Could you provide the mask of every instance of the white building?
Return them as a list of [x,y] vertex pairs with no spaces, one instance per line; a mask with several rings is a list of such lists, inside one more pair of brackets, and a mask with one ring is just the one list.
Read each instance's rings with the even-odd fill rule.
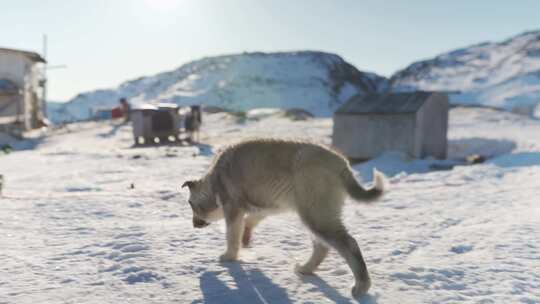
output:
[[339,108],[334,114],[333,137],[333,146],[350,158],[358,160],[366,160],[377,156],[385,151],[402,151],[413,157],[420,158],[431,156],[442,159],[446,158],[447,148],[448,111],[449,107],[448,98],[444,93],[417,91],[415,92],[391,93],[376,93],[354,96]]
[[43,123],[45,116],[44,112],[45,108],[44,102],[42,99],[44,80],[41,75],[40,64],[45,63],[45,59],[38,54],[33,52],[4,48],[0,48],[0,130],[15,131],[24,131],[39,127]]

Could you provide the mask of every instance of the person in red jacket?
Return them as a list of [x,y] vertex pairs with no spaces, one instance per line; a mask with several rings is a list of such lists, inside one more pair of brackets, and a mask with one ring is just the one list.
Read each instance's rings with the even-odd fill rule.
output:
[[123,97],[123,98],[120,99],[120,103],[123,117],[124,117],[125,122],[129,121],[130,119],[130,105],[127,101],[127,99]]

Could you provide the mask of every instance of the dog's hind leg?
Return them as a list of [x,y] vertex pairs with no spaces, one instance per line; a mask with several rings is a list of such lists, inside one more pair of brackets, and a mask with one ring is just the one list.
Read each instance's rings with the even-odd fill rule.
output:
[[334,245],[337,250],[345,259],[353,272],[355,279],[355,284],[351,290],[353,297],[359,297],[367,292],[371,286],[371,282],[365,261],[364,260],[362,254],[356,241],[348,232],[344,231],[342,232],[344,233],[336,235],[332,242],[336,245]]
[[366,293],[370,287],[371,283],[367,268],[361,252],[356,241],[347,231],[341,219],[342,208],[345,200],[345,193],[341,191],[341,187],[337,180],[335,174],[327,170],[322,170],[314,167],[312,168],[304,168],[302,175],[298,174],[296,178],[296,185],[295,202],[299,216],[305,225],[319,238],[326,244],[336,249],[345,260],[352,271],[355,278],[355,283],[352,289],[352,295],[356,298]]
[[328,247],[315,237],[314,236],[313,243],[313,251],[311,256],[305,264],[301,265],[296,265],[295,270],[297,273],[305,275],[312,275],[313,273],[326,257],[329,251]]
[[265,215],[258,213],[260,214],[254,213],[256,214],[249,214],[245,219],[244,234],[243,232],[242,243],[244,247],[250,246],[249,245],[251,241],[252,235],[254,229],[260,222],[262,220],[266,217]]
[[333,217],[329,212],[331,208],[324,213],[327,217],[314,216],[308,211],[300,214],[302,220],[314,234],[320,238],[326,243],[336,249],[339,253],[346,261],[353,273],[355,278],[355,284],[352,289],[352,295],[356,298],[366,293],[370,287],[371,283],[366,265],[360,250],[356,241],[348,232],[337,215]]

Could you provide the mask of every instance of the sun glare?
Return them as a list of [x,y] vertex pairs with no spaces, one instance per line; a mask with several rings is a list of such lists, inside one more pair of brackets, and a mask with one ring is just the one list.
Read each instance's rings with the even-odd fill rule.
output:
[[182,0],[144,0],[144,4],[145,3],[147,7],[158,10],[164,10],[162,11],[173,9],[177,7],[181,1]]

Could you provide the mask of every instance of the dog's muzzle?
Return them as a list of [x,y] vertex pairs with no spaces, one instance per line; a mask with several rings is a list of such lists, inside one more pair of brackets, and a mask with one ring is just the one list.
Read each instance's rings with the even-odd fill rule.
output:
[[193,218],[193,226],[196,228],[203,228],[211,224],[201,219],[197,218]]

